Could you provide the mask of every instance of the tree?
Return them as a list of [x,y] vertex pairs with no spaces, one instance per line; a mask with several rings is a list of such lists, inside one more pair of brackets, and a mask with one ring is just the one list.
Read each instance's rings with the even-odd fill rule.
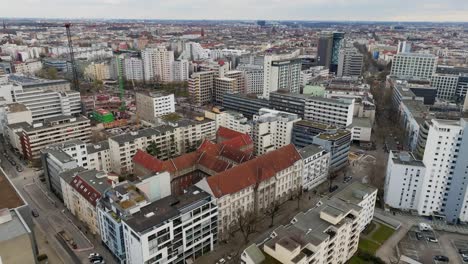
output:
[[274,219],[276,215],[280,208],[278,203],[277,200],[275,200],[272,205],[271,205],[265,210],[265,214],[270,217],[271,222],[270,223],[269,227],[273,227],[274,223]]
[[58,79],[58,72],[56,68],[50,67],[46,67],[48,68],[42,69],[39,71],[38,71],[36,75],[42,78],[49,79],[53,79],[51,80]]
[[246,242],[247,244],[248,240],[248,239],[251,234],[255,233],[256,229],[257,216],[255,212],[253,211],[249,211],[243,212],[240,208],[237,213],[238,217],[237,221],[237,225],[243,236],[245,244]]
[[146,153],[147,151],[150,155],[158,157],[156,156],[160,155],[160,150],[156,144],[156,142],[155,141],[151,141],[146,149]]
[[99,80],[94,80],[92,84],[93,87],[95,91],[99,91],[103,89],[104,85],[103,87],[103,82]]
[[298,186],[294,191],[293,195],[293,199],[296,199],[297,201],[297,210],[301,209],[300,208],[300,205],[301,199],[303,195],[303,191],[301,186]]

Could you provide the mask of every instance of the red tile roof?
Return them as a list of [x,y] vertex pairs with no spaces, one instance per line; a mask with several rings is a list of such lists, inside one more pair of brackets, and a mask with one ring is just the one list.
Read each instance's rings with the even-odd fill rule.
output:
[[290,144],[279,149],[268,152],[261,156],[243,163],[230,169],[213,176],[207,178],[207,181],[214,195],[219,198],[225,195],[235,193],[250,186],[257,184],[272,177],[277,173],[291,166],[296,162],[301,159],[299,154],[294,146]]
[[141,165],[147,169],[152,171],[157,172],[161,171],[163,167],[163,162],[144,151],[139,149],[133,158],[133,162]]
[[[221,142],[225,140],[226,139],[230,139],[238,137],[244,135],[243,133],[237,131],[224,127],[220,126],[217,132],[217,138],[221,138]],[[220,142],[219,139],[218,142]]]

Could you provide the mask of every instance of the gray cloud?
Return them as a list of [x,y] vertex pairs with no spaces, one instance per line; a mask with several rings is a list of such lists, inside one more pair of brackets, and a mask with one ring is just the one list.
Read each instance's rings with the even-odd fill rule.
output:
[[163,19],[260,19],[305,20],[374,20],[385,21],[389,20],[404,21],[468,21],[468,0],[395,0],[391,1],[385,0],[252,0],[0,0],[0,17],[32,17],[75,18],[140,18]]

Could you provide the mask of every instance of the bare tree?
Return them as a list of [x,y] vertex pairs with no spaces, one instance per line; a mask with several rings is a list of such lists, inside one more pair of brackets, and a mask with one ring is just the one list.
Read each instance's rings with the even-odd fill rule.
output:
[[301,187],[299,185],[296,189],[295,191],[294,189],[293,195],[293,199],[296,199],[297,201],[297,210],[300,210],[300,203],[303,195],[303,191]]
[[272,227],[274,224],[274,219],[276,215],[280,208],[279,209],[279,204],[277,200],[276,200],[265,210],[265,214],[270,217],[270,223],[269,227]]
[[243,234],[244,242],[247,243],[248,239],[251,234],[255,233],[256,229],[257,216],[255,212],[253,211],[249,211],[243,212],[240,208],[238,211],[238,216],[237,223],[238,227],[241,232],[242,236]]

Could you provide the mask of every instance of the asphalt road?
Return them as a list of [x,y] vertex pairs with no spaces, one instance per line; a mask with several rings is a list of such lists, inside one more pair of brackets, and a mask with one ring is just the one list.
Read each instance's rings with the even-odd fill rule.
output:
[[[23,171],[19,173],[14,167],[6,158],[3,154],[0,155],[1,165],[4,172],[10,179],[32,209],[36,209],[40,216],[33,218],[36,226],[45,234],[47,241],[47,245],[39,245],[39,247],[50,247],[56,254],[60,260],[51,260],[51,263],[75,263],[72,256],[57,239],[55,236],[59,231],[66,230],[68,236],[74,240],[77,245],[77,249],[72,252],[80,259],[82,263],[88,263],[88,255],[93,252],[99,252],[104,258],[107,263],[115,263],[110,252],[102,246],[99,237],[88,234],[83,224],[70,214],[61,201],[48,191],[44,183],[40,182],[39,177],[40,172],[36,171],[24,165],[16,155],[7,148],[7,155],[15,160],[16,164],[22,167]],[[5,146],[0,142],[0,153],[3,153]]]

